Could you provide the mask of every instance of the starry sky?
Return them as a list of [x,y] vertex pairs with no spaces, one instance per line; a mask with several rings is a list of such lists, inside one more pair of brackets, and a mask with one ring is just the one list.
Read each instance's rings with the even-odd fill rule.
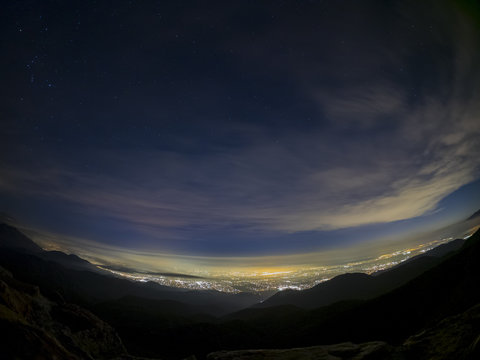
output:
[[263,258],[327,252],[361,247],[370,250],[460,221],[480,208],[480,5],[474,1],[79,1],[12,1],[4,4],[0,16],[0,77],[2,81],[0,104],[0,212],[38,235],[46,243],[93,256],[97,248],[112,249],[111,254],[138,252],[219,259],[223,257]]

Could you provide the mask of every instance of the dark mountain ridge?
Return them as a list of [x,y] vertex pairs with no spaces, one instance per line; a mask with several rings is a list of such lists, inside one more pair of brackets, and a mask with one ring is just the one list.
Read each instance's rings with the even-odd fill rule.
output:
[[[165,349],[165,356],[174,358],[173,354],[177,354],[176,338],[191,339],[191,348],[198,358],[202,358],[215,349],[244,349],[291,348],[339,343],[349,341],[360,343],[371,341],[382,341],[395,346],[401,346],[411,336],[428,327],[436,326],[442,319],[462,313],[480,303],[480,290],[477,285],[480,274],[480,232],[477,232],[459,249],[444,256],[437,265],[429,269],[400,287],[373,299],[340,301],[327,306],[306,310],[290,305],[247,309],[228,315],[216,322],[196,322],[171,327],[168,332],[159,329],[155,329],[155,338],[162,337],[171,347]],[[126,346],[145,355],[154,355],[155,351],[147,333],[138,327],[123,327],[120,332],[124,338],[133,341]],[[141,337],[133,337],[133,333],[137,334],[142,333]],[[471,337],[480,335],[475,333],[467,338],[473,341]],[[416,356],[406,356],[405,360]],[[339,279],[348,279],[350,275]],[[472,329],[478,332],[478,326]],[[473,318],[471,324],[476,324]]]
[[106,272],[99,271],[95,266],[73,254],[68,255],[58,251],[44,251],[31,240],[16,229],[3,223],[0,229],[0,263],[15,274],[18,278],[30,283],[38,284],[45,294],[61,294],[65,299],[88,306],[92,304],[104,301],[114,301],[127,296],[133,296],[141,298],[176,301],[189,306],[189,312],[201,312],[209,314],[221,315],[247,307],[259,302],[261,298],[259,294],[247,293],[232,294],[211,290],[192,290],[163,286],[153,282],[141,283],[113,276]]
[[[158,284],[140,284],[91,272],[71,269],[52,261],[48,261],[31,252],[3,247],[0,251],[0,264],[13,272],[19,280],[40,285],[40,290],[56,303],[78,302],[116,328],[129,353],[140,356],[161,357],[165,359],[178,359],[193,354],[202,359],[210,352],[223,349],[288,348],[352,341],[359,343],[378,340],[400,347],[409,336],[437,323],[446,317],[460,314],[480,302],[478,285],[480,248],[479,231],[464,243],[460,249],[439,257],[423,255],[389,271],[371,276],[364,274],[345,274],[320,285],[328,285],[331,299],[336,296],[342,300],[327,306],[303,309],[290,304],[263,308],[248,308],[217,319],[200,313],[209,312],[201,307],[210,308],[222,303],[213,299],[227,299],[226,294],[216,298],[209,292],[174,291],[165,296],[167,289],[160,289]],[[367,291],[359,285],[350,289],[342,288],[341,283],[348,287],[351,283],[366,284],[366,290],[380,279],[389,279],[388,286],[411,276],[413,278],[395,289],[369,300],[346,300],[341,298],[357,291]],[[444,253],[448,247],[437,250],[437,254]],[[422,273],[418,276],[414,276],[419,269]]]
[[392,290],[406,283],[417,276],[441,262],[441,258],[447,254],[460,248],[464,244],[464,239],[457,239],[445,244],[440,245],[425,253],[415,256],[396,266],[386,270],[370,275],[362,273],[349,273],[337,276],[330,280],[317,285],[312,288],[304,290],[286,290],[277,293],[260,304],[255,305],[254,307],[265,307],[283,305],[288,304],[308,309],[312,309],[328,305],[338,301],[356,299],[361,300],[370,299]]
[[0,248],[4,248],[17,249],[23,251],[34,253],[40,253],[44,250],[40,247],[29,238],[14,227],[1,222],[0,227]]
[[465,220],[467,221],[475,219],[479,217],[480,217],[480,209],[477,211],[468,218]]
[[[261,308],[254,307],[238,311],[218,319],[184,317],[177,320],[170,318],[167,323],[162,315],[156,316],[155,311],[146,311],[120,306],[117,311],[102,314],[120,333],[130,351],[145,356],[155,356],[159,354],[155,339],[164,338],[162,357],[176,359],[194,353],[199,358],[203,358],[210,352],[221,349],[232,349],[287,348],[352,341],[360,342],[381,340],[399,346],[410,336],[446,317],[466,311],[470,305],[480,302],[480,298],[471,285],[471,280],[475,273],[472,269],[463,269],[464,264],[477,265],[474,261],[480,251],[475,243],[479,236],[478,232],[467,242],[457,242],[453,247],[463,244],[460,250],[448,251],[449,246],[445,246],[435,252],[443,257],[420,256],[408,267],[395,269],[395,273],[415,270],[417,264],[423,273],[393,291],[370,300],[347,300],[336,302],[330,305],[309,310],[292,305],[283,305]],[[456,293],[465,293],[464,299],[452,299],[452,305],[438,307],[428,307],[435,297],[442,303],[445,297]],[[340,281],[358,278],[376,278],[361,274],[340,276]],[[469,279],[467,283],[450,281],[443,284],[444,273],[452,278]],[[152,315],[146,326],[144,322],[136,323],[139,314],[145,318],[148,314]],[[423,262],[430,266],[429,261],[433,258],[438,263],[425,271]],[[409,285],[418,278],[423,278],[421,287]],[[425,277],[428,273],[438,268],[435,278]],[[416,308],[417,300],[422,298],[424,291],[427,295],[425,302],[418,301],[420,308]],[[190,343],[189,348],[181,350],[180,338],[182,343]],[[121,310],[123,319],[117,318]],[[449,259],[457,259],[452,265]],[[423,316],[416,316],[416,312],[420,312]],[[403,310],[403,301],[406,305]]]
[[90,359],[136,359],[128,354],[118,335],[113,328],[90,312],[76,305],[63,302],[55,302],[44,297],[40,292],[38,287],[23,283],[17,280],[7,271],[0,267],[0,330],[2,334],[2,359],[67,359],[71,360]]

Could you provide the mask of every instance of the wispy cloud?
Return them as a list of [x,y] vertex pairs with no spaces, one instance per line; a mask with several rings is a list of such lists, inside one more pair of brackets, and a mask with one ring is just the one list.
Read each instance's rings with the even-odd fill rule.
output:
[[[92,168],[82,168],[72,163],[67,155],[50,152],[26,155],[22,165],[5,157],[0,176],[0,191],[21,196],[61,200],[78,214],[122,220],[124,225],[160,238],[178,239],[195,238],[198,232],[233,228],[238,231],[281,234],[305,231],[328,230],[408,219],[433,212],[444,197],[479,177],[480,131],[480,114],[478,32],[459,17],[454,16],[446,32],[452,36],[431,39],[433,46],[450,49],[451,58],[432,58],[428,48],[424,52],[430,62],[429,83],[413,86],[416,74],[421,77],[421,70],[415,69],[408,75],[406,63],[413,54],[405,50],[415,36],[397,40],[398,44],[363,51],[358,47],[359,60],[354,63],[344,55],[357,53],[355,44],[346,52],[341,41],[342,33],[332,41],[322,32],[318,37],[327,38],[328,54],[300,63],[286,55],[269,53],[268,47],[259,52],[258,48],[271,38],[280,39],[274,27],[259,36],[258,44],[252,43],[243,58],[264,63],[279,55],[278,67],[290,78],[305,101],[314,106],[323,125],[307,130],[290,126],[289,132],[278,132],[272,142],[271,129],[264,124],[253,125],[238,121],[216,130],[227,138],[232,133],[246,141],[237,146],[217,146],[198,153],[160,150],[152,147],[82,149]],[[296,37],[284,39],[286,47],[304,32],[311,31],[298,25]],[[397,76],[389,78],[380,72],[381,65]],[[350,42],[365,37],[365,33],[351,35]],[[388,45],[389,37],[379,35],[381,45]],[[378,23],[366,35],[378,30]]]

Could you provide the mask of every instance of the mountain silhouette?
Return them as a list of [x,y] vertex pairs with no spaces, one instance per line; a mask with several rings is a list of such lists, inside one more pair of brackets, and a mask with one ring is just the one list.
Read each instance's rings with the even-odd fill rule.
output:
[[[476,321],[480,300],[478,281],[480,274],[480,230],[466,240],[457,240],[438,247],[388,270],[370,275],[358,273],[341,275],[308,290],[280,292],[258,306],[251,306],[260,300],[255,294],[228,294],[211,291],[190,291],[165,287],[152,283],[138,283],[75,267],[71,264],[83,265],[85,260],[61,253],[52,255],[66,261],[65,265],[44,257],[46,252],[28,244],[28,239],[9,227],[0,227],[6,232],[0,235],[0,265],[9,270],[18,281],[37,285],[42,295],[56,304],[73,303],[85,308],[110,325],[117,331],[127,351],[135,356],[160,357],[164,359],[181,359],[193,354],[201,360],[214,351],[244,349],[285,349],[351,342],[352,354],[363,352],[369,342],[381,344],[382,358],[402,359],[431,357],[439,344],[450,344],[445,354],[454,354],[462,346],[466,346],[469,355],[479,350],[473,342],[480,333]],[[318,348],[347,359],[348,346],[338,345]],[[456,330],[463,340],[454,342]],[[216,353],[216,358],[220,359],[230,355]],[[294,354],[308,354],[308,350],[304,349]],[[30,341],[30,347],[44,346]],[[5,239],[10,235],[22,241]],[[260,356],[271,356],[266,353],[256,352]]]
[[44,250],[17,229],[11,226],[1,222],[0,227],[0,248],[6,248],[15,249],[28,252],[35,253],[39,253]]
[[0,228],[0,264],[11,271],[21,280],[29,283],[38,284],[45,294],[61,294],[66,300],[86,305],[94,304],[104,301],[113,301],[129,296],[151,299],[176,301],[182,304],[188,304],[198,312],[221,315],[247,307],[259,302],[261,298],[259,294],[247,293],[232,294],[213,290],[190,290],[163,286],[153,282],[141,283],[122,278],[115,277],[99,270],[89,262],[74,255],[70,255],[57,251],[45,251],[39,247],[31,240],[16,229],[8,225],[3,224]]
[[0,267],[0,297],[2,301],[0,307],[0,330],[2,334],[2,359],[67,359],[71,360],[90,359],[137,359],[128,354],[116,331],[109,325],[89,311],[74,304],[52,301],[41,294],[38,287],[21,282],[14,278],[11,273]]
[[404,284],[425,271],[433,267],[441,261],[441,257],[460,248],[465,241],[461,239],[457,239],[446,244],[441,245],[423,254],[418,255],[392,268],[370,275],[362,273],[349,273],[337,276],[330,280],[317,285],[312,288],[298,291],[294,290],[285,290],[277,293],[260,304],[254,306],[256,307],[265,307],[281,305],[292,305],[304,308],[311,309],[328,305],[338,301],[356,299],[370,299],[392,290]]
[[468,218],[465,220],[467,221],[475,219],[479,217],[480,217],[480,209],[477,211]]

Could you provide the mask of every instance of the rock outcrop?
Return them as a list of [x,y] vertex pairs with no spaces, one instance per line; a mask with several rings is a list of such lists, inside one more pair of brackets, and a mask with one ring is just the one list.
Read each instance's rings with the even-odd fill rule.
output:
[[365,360],[370,359],[397,360],[418,359],[441,360],[461,359],[466,360],[480,359],[480,304],[479,304],[458,315],[447,317],[436,324],[407,339],[402,345],[393,346],[381,341],[356,344],[348,342],[339,344],[288,349],[267,349],[251,350],[221,351],[212,353],[207,356],[207,360],[288,360],[292,359],[301,360]]
[[445,318],[434,326],[426,329],[416,335],[412,336],[405,341],[403,348],[403,352],[408,356],[423,359],[439,360],[458,359],[480,359],[480,303],[461,314]]
[[302,360],[332,360],[353,359],[357,360],[376,359],[390,359],[394,349],[393,347],[384,342],[369,342],[361,344],[354,344],[350,342],[330,345],[288,349],[262,350],[251,350],[223,351],[211,353],[207,357],[208,360],[291,360],[295,359]]
[[38,287],[26,284],[16,280],[7,270],[0,268],[0,331],[2,335],[2,359],[119,359],[126,359],[130,358],[117,334],[113,328],[90,312],[76,305],[64,303],[59,296],[58,302],[48,299],[41,294]]

